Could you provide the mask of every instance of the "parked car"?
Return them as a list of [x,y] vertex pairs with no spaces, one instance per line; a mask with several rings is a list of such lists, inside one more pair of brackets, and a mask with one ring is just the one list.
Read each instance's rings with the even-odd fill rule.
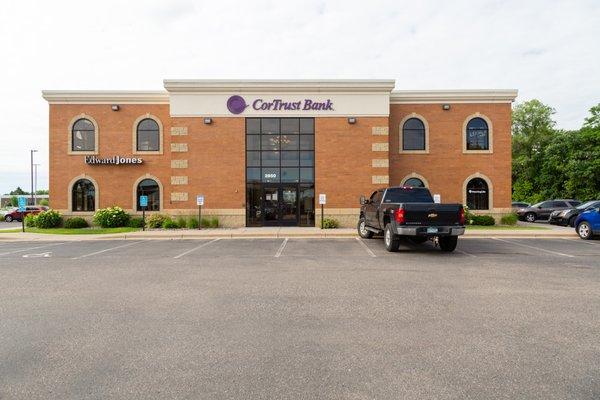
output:
[[530,207],[530,205],[529,203],[521,202],[512,202],[511,204],[513,211],[517,211],[518,209]]
[[529,222],[533,222],[539,219],[543,219],[545,220],[549,219],[551,213],[558,210],[563,210],[573,208],[582,203],[580,201],[572,199],[558,199],[554,200],[550,200],[541,202],[528,207],[518,209],[516,213],[519,219]]
[[582,212],[575,221],[575,228],[577,233],[581,239],[587,240],[591,239],[596,235],[600,235],[600,207],[596,207]]
[[383,233],[385,246],[388,251],[398,251],[401,237],[405,237],[416,243],[423,243],[429,239],[438,238],[438,242],[442,251],[451,252],[456,249],[458,236],[464,234],[465,228],[465,213],[462,204],[436,204],[428,188],[412,187],[390,187],[375,191],[368,200],[362,195],[360,200],[361,206],[358,227],[358,234],[363,238],[372,238],[374,234]]
[[40,212],[48,210],[48,207],[44,206],[26,206],[26,210],[22,212],[17,208],[15,208],[9,212],[5,214],[4,219],[7,222],[18,221],[20,222],[26,215],[31,214],[39,214]]
[[593,200],[581,204],[573,208],[568,209],[560,211],[560,210],[552,212],[549,220],[550,224],[565,226],[575,227],[575,221],[578,215],[587,210],[596,208],[600,207],[600,200]]

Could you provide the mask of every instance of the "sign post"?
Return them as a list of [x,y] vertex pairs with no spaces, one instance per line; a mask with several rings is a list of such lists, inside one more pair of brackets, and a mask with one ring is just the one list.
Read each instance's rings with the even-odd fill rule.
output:
[[321,229],[323,229],[324,215],[324,206],[326,203],[326,194],[319,194],[319,203],[321,207]]
[[144,232],[145,230],[145,211],[148,204],[148,196],[145,195],[141,195],[139,199],[140,205],[142,208],[142,221],[143,219],[142,228]]
[[25,232],[25,220],[26,202],[26,198],[24,197],[19,197],[18,200],[18,210],[21,214],[22,230],[22,232]]
[[199,223],[198,228],[200,231],[201,227],[201,211],[202,207],[204,204],[204,195],[197,195],[198,216],[198,221]]

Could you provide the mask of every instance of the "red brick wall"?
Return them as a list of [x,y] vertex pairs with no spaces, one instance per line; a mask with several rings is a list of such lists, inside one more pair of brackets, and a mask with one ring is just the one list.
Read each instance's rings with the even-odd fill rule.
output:
[[[478,172],[486,176],[493,182],[493,208],[509,208],[511,201],[511,104],[451,104],[451,110],[444,111],[441,104],[402,104],[400,105],[391,105],[390,124],[390,183],[397,186],[406,175],[415,172],[425,177],[428,181],[432,192],[441,194],[443,202],[463,202],[462,184],[468,176]],[[462,149],[463,143],[463,125],[467,117],[478,112],[491,120],[493,132],[493,154],[464,154]],[[403,154],[399,153],[401,120],[413,112],[424,117],[429,125],[429,154]]]
[[372,152],[372,143],[388,142],[388,136],[372,135],[372,127],[388,127],[388,117],[359,117],[355,124],[349,124],[347,118],[317,118],[315,125],[316,198],[320,192],[327,194],[327,208],[360,208],[359,199],[360,195],[368,195],[383,184],[372,184],[372,175],[388,175],[388,168],[372,168],[372,158],[388,158],[388,152]]

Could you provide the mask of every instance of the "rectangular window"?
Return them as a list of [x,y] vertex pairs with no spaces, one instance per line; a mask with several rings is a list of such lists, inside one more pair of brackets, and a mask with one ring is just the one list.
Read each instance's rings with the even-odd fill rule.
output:
[[281,119],[281,134],[299,134],[300,132],[300,122],[298,118],[284,118],[286,119]]

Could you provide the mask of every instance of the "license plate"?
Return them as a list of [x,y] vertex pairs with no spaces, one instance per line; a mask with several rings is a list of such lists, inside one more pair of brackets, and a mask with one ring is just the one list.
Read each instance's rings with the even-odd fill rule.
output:
[[427,229],[427,233],[436,233],[438,232],[438,228],[434,227],[428,227]]

